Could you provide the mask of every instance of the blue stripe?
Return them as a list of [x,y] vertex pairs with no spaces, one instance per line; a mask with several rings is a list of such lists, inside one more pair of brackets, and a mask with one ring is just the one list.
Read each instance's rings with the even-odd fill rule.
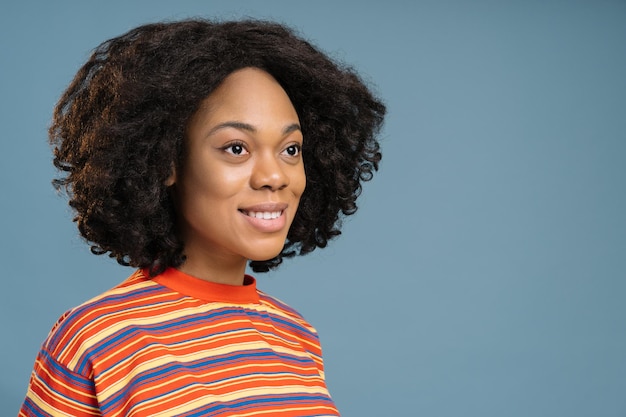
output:
[[[48,343],[52,351],[59,342],[59,338],[67,334],[67,329],[73,325],[75,321],[82,318],[88,312],[108,305],[119,304],[120,300],[126,301],[126,300],[145,295],[150,295],[153,293],[164,292],[162,287],[156,286],[121,294],[108,296],[100,300],[90,303],[84,304],[69,311],[63,319],[55,330],[53,335],[49,339]],[[146,306],[159,304],[156,302],[152,304],[145,304]],[[81,330],[75,330],[76,333]]]
[[222,309],[208,314],[204,313],[200,313],[165,322],[142,326],[130,325],[102,340],[96,344],[79,358],[77,364],[77,371],[82,373],[89,363],[102,356],[106,356],[109,352],[114,350],[121,346],[125,346],[127,341],[134,338],[138,335],[147,334],[172,334],[174,330],[178,331],[190,327],[201,327],[216,322],[226,321],[231,317],[237,317],[240,310],[234,309]]
[[305,334],[312,338],[317,339],[318,335],[306,328],[296,323],[291,320],[282,318],[283,317],[270,313],[264,314],[254,311],[246,311],[247,314],[253,317],[255,316],[257,317],[268,318],[273,323],[278,323],[283,326],[277,326],[280,328],[284,328],[292,330],[296,330],[296,333],[301,334]]
[[71,386],[79,386],[81,389],[88,388],[93,394],[94,390],[94,383],[90,379],[71,371],[67,368],[59,363],[46,351],[42,350],[40,353],[40,357],[45,361],[44,369],[49,369],[52,371],[63,380],[67,382]]
[[[182,364],[178,363],[169,363],[161,367],[152,369],[140,375],[135,376],[123,389],[117,392],[115,396],[110,397],[107,401],[101,404],[101,409],[104,411],[115,406],[119,402],[125,400],[128,392],[132,391],[145,384],[149,386],[156,381],[168,378],[172,374],[179,374],[181,370],[185,370],[184,374],[193,375],[186,370],[192,369],[196,374],[217,364],[224,365],[243,363],[248,363],[253,366],[251,359],[255,358],[260,359],[259,363],[264,363],[263,358],[273,358],[277,357],[281,358],[279,362],[273,363],[287,364],[291,363],[296,364],[310,364],[317,375],[317,369],[313,361],[308,358],[304,359],[276,353],[272,351],[262,352],[243,351],[237,354],[230,354],[217,357],[209,358],[191,363]],[[278,373],[265,373],[253,372],[251,373],[241,373],[240,376],[259,375],[270,375]],[[216,380],[212,380],[211,384],[218,383],[224,381],[231,380],[232,377]],[[179,387],[180,391],[192,385],[198,385],[194,383]],[[306,375],[308,374],[292,374],[296,376]],[[221,369],[227,369],[226,365]],[[174,391],[163,394],[166,395]]]
[[44,413],[42,409],[40,408],[28,398],[26,398],[26,399],[22,406],[22,410],[27,411],[29,416],[42,417],[50,417],[49,415]]
[[276,396],[250,397],[247,399],[224,403],[214,403],[197,409],[192,412],[183,414],[180,416],[193,417],[198,417],[205,416],[209,413],[216,413],[221,414],[234,411],[241,412],[254,408],[259,404],[268,405],[272,403],[281,406],[297,404],[304,405],[307,401],[316,406],[316,401],[321,400],[329,405],[333,404],[327,396],[316,394],[309,395],[301,394],[302,395]]
[[[62,382],[61,385],[55,384],[52,385],[47,381],[43,379],[38,375],[36,377],[55,397],[62,398],[75,405],[82,405],[89,408],[93,408],[92,404],[77,401],[76,399],[68,396],[53,387],[60,387],[63,389],[70,387],[75,387],[82,390],[87,390],[95,396],[94,382],[88,379],[72,372],[52,358],[48,352],[42,350],[39,354],[39,359],[41,360],[43,368],[47,369],[56,376],[60,378]],[[22,407],[29,412],[29,415],[36,416],[49,416],[41,408],[28,397],[27,397],[24,402]]]

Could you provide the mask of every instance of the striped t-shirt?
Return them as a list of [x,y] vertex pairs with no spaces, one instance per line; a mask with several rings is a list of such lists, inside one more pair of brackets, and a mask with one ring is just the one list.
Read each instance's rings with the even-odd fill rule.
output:
[[121,284],[65,314],[54,327],[39,352],[20,416],[271,416],[339,416],[326,388],[320,344],[316,331],[293,309],[257,290],[254,278],[247,275],[243,286],[223,285],[197,279],[174,269],[151,279],[142,271],[137,271]]

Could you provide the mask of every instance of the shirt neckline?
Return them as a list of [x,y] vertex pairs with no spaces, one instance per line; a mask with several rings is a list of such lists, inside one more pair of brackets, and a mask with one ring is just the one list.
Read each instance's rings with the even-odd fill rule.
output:
[[[169,267],[161,274],[151,278],[155,282],[181,294],[211,302],[221,302],[238,304],[259,303],[260,299],[257,291],[255,278],[249,275],[245,275],[243,286],[223,284],[208,281],[189,275],[177,269]],[[143,272],[145,276],[149,276],[144,270]]]

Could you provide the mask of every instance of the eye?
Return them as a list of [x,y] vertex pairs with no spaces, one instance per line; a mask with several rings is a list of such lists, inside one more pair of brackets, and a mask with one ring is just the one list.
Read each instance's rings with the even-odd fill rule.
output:
[[298,156],[301,152],[301,146],[298,144],[293,144],[289,146],[283,151],[283,152],[292,157]]
[[226,152],[237,156],[246,154],[248,153],[243,143],[239,142],[234,142],[225,146],[223,149]]

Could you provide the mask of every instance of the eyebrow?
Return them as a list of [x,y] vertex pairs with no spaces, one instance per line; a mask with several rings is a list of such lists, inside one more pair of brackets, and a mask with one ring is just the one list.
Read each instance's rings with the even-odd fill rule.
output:
[[[225,128],[233,128],[246,131],[253,133],[257,133],[257,129],[253,125],[246,123],[235,121],[229,121],[218,124],[207,133],[207,137],[218,131]],[[295,131],[301,131],[301,127],[298,123],[294,123],[289,125],[284,128],[282,134],[286,135]]]

